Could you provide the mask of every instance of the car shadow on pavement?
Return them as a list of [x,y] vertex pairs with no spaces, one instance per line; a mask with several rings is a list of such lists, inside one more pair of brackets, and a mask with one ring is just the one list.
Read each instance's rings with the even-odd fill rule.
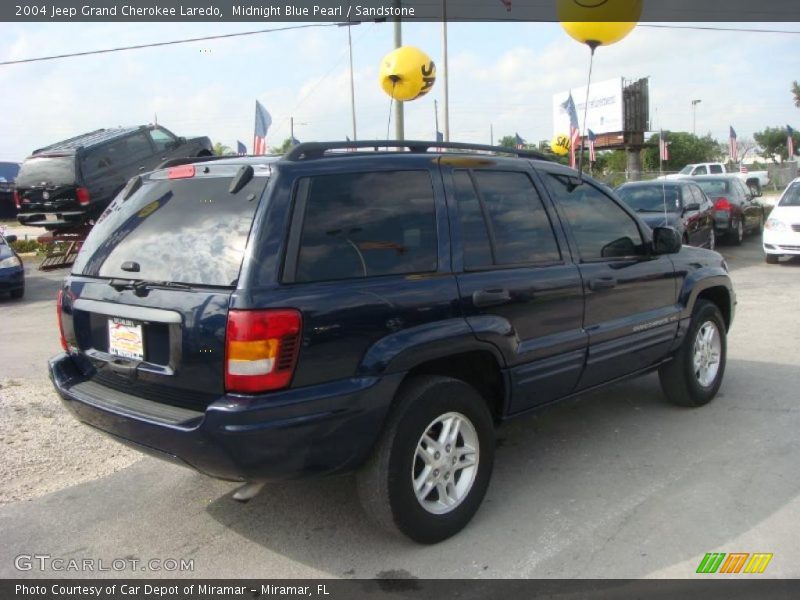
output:
[[[499,428],[494,476],[482,508],[464,532],[436,546],[421,546],[381,533],[367,521],[358,504],[353,476],[271,484],[245,506],[225,495],[208,504],[207,513],[224,526],[271,551],[333,576],[375,577],[381,574],[374,564],[385,564],[384,571],[427,577],[642,577],[672,567],[684,578],[694,573],[697,557],[737,539],[771,518],[800,493],[800,479],[783,475],[794,472],[800,455],[796,440],[800,417],[791,382],[798,372],[795,366],[729,359],[725,382],[714,403],[699,409],[678,408],[666,403],[654,374],[562,403],[535,416],[519,418]],[[740,551],[771,551],[767,532],[759,531],[760,546]]]

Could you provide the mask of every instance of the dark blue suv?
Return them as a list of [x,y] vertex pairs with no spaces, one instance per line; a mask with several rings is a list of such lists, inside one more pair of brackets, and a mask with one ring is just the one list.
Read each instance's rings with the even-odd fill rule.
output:
[[480,507],[493,467],[494,424],[590,389],[658,368],[665,393],[676,404],[696,407],[713,399],[721,383],[735,298],[724,260],[716,252],[683,246],[673,228],[650,229],[607,188],[536,155],[507,149],[433,142],[302,143],[283,157],[241,157],[176,164],[133,179],[97,221],[60,293],[57,305],[64,352],[50,360],[50,376],[67,406],[80,420],[132,445],[216,477],[253,483],[358,470],[358,490],[367,511],[378,523],[426,544],[442,540],[462,529]]

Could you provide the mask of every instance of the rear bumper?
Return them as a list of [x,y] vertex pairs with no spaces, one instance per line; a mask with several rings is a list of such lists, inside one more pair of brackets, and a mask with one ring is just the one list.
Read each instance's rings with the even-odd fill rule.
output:
[[77,361],[67,354],[60,354],[49,361],[50,378],[67,408],[80,420],[126,443],[158,457],[180,462],[208,475],[222,479],[248,481],[273,481],[350,471],[365,461],[377,439],[402,374],[380,377],[360,377],[260,396],[223,396],[202,412],[176,408],[122,393],[92,382],[81,370]]

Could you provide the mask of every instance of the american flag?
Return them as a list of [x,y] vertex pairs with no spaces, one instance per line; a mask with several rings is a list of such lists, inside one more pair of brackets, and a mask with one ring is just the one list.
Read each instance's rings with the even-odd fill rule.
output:
[[500,0],[505,7],[507,11],[511,11],[512,7],[512,0]]
[[794,131],[791,126],[787,125],[786,129],[787,131],[787,148],[789,160],[792,160],[794,153],[794,142],[793,137]]
[[737,134],[731,125],[729,128],[729,150],[730,158],[733,163],[738,162]]
[[242,156],[247,155],[247,149],[246,147],[241,141],[237,140],[237,154]]
[[743,163],[742,162],[739,169],[740,173],[746,174],[748,173],[748,169],[746,165]]
[[596,135],[590,128],[587,131],[588,142],[589,158],[590,163],[596,161],[596,148],[595,150],[596,142]]
[[521,150],[525,148],[525,140],[517,133],[515,133],[515,139],[516,149]]
[[255,125],[253,147],[253,155],[263,155],[267,153],[266,135],[268,130],[272,123],[271,115],[258,100],[256,100],[255,119]]
[[[436,140],[439,144],[444,142],[444,134],[441,132],[437,130],[436,133]],[[437,149],[438,153],[439,152],[443,151],[443,148],[439,147]]]
[[662,130],[659,135],[659,156],[661,161],[669,161],[669,143],[666,138],[666,135]]
[[577,163],[576,160],[576,148],[580,139],[580,135],[579,124],[575,104],[570,91],[570,93],[567,100],[561,105],[569,117],[570,123],[570,167],[575,168]]

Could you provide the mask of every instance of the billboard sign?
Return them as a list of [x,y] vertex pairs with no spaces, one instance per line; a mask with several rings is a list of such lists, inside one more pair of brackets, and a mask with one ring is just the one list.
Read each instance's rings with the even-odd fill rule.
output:
[[588,111],[586,117],[587,124],[583,124],[586,98],[586,86],[576,87],[571,90],[558,93],[553,95],[553,135],[565,134],[569,135],[570,127],[569,118],[563,106],[571,92],[576,108],[580,129],[585,132],[588,127],[596,134],[619,132],[623,131],[623,81],[621,77],[591,84]]

